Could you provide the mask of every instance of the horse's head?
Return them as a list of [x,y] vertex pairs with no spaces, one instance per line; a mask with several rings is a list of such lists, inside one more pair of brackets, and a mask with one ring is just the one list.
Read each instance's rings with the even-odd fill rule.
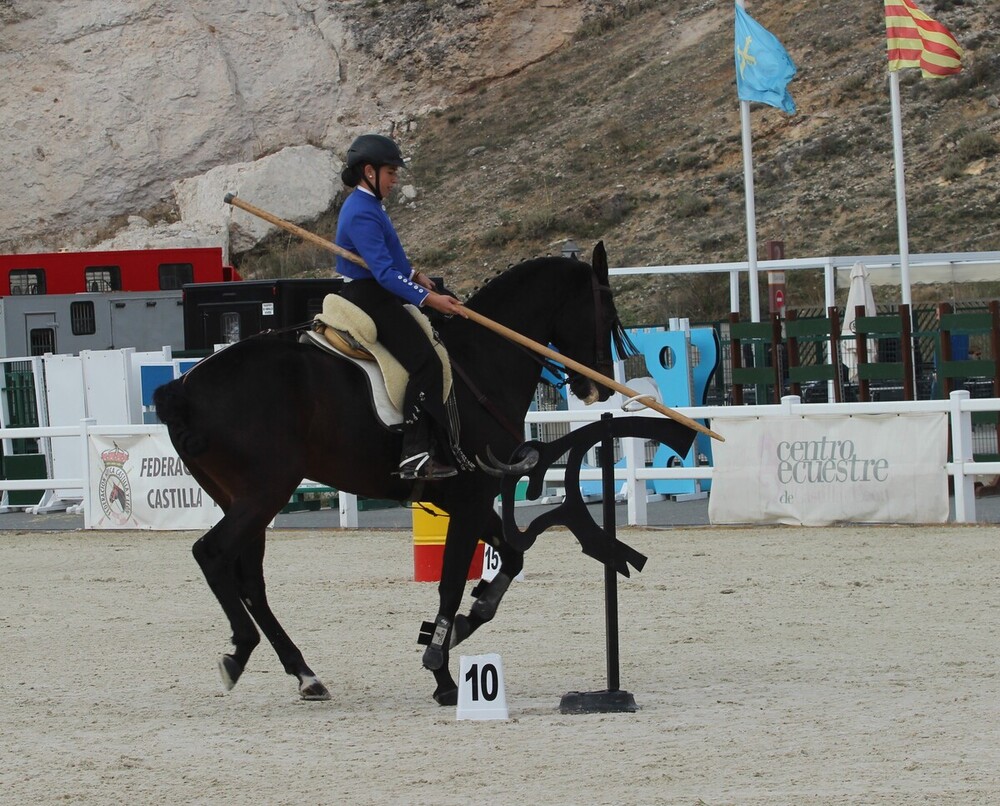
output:
[[[620,359],[636,354],[636,349],[627,336],[618,315],[609,282],[608,258],[602,241],[594,247],[588,287],[585,283],[579,301],[563,306],[552,341],[563,354],[609,377],[613,377],[613,345]],[[570,387],[575,396],[588,404],[607,399],[613,393],[611,389],[577,373],[570,373]]]
[[[526,260],[497,275],[468,299],[467,307],[541,344],[550,344],[565,357],[610,377],[613,372],[613,344],[620,359],[637,352],[625,333],[617,312],[610,287],[607,256],[603,244],[599,242],[594,249],[591,265],[575,259],[549,256]],[[449,351],[472,350],[474,358],[483,364],[490,379],[502,384],[506,392],[516,388],[515,400],[530,400],[538,381],[538,366],[526,358],[529,350],[519,350],[507,341],[503,361],[518,363],[501,364],[501,353],[493,351],[498,343],[491,339],[450,338],[444,332]],[[612,391],[582,375],[570,372],[569,385],[575,396],[588,403],[607,399]],[[450,329],[448,322],[441,324],[443,331]]]

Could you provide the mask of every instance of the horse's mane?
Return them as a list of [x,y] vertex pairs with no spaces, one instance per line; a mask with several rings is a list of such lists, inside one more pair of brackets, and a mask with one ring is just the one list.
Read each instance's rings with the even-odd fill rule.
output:
[[539,281],[549,280],[553,287],[564,282],[567,277],[572,278],[575,272],[581,284],[589,280],[589,266],[579,261],[559,256],[549,256],[528,259],[507,268],[488,280],[484,285],[475,290],[465,303],[476,310],[490,309],[498,300],[506,304],[520,295],[529,283],[533,289],[537,288]]
[[[529,282],[533,293],[546,295],[546,288],[539,288],[540,282],[550,282],[552,295],[566,293],[566,279],[589,284],[592,271],[590,265],[574,259],[557,256],[548,256],[529,259],[509,267],[492,278],[468,298],[466,304],[478,311],[487,315],[491,309],[506,306],[523,294]],[[610,320],[611,336],[618,356],[623,359],[639,354],[638,350],[625,331],[611,299]],[[549,299],[559,299],[550,295]]]

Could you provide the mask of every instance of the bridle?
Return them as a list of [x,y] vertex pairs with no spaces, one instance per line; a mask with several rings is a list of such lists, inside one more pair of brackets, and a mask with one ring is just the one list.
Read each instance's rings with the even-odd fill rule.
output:
[[[611,342],[621,360],[638,354],[638,350],[626,333],[618,315],[610,316],[601,296],[606,291],[610,299],[612,292],[610,285],[600,283],[595,272],[591,268],[590,275],[592,296],[594,307],[594,347],[595,363],[601,367],[609,367],[613,365],[614,355],[601,337],[606,327],[611,332]],[[521,349],[542,367],[549,370],[553,377],[562,379],[553,384],[556,388],[560,390],[580,375],[576,372],[568,372],[556,362],[521,347]]]
[[599,284],[595,271],[591,271],[591,279],[594,307],[594,322],[595,358],[598,365],[607,366],[611,363],[612,357],[606,345],[602,343],[601,334],[603,324],[608,323],[613,331],[615,323],[620,324],[616,316],[613,322],[606,316],[600,292],[605,291],[610,295],[611,291],[610,285]]
[[[622,358],[638,352],[629,339],[617,315],[613,317],[608,316],[600,294],[606,291],[610,297],[612,290],[610,285],[600,284],[595,273],[591,268],[590,276],[594,313],[594,329],[595,363],[599,366],[612,366],[614,357],[600,336],[605,325],[611,330],[612,340]],[[572,381],[579,373],[567,371],[553,360],[541,356],[524,348],[519,348],[555,377],[563,379],[553,385],[557,388],[562,388]]]
[[639,351],[628,336],[616,311],[612,317],[609,307],[604,305],[601,294],[606,292],[610,301],[612,297],[612,290],[609,284],[602,284],[598,281],[596,272],[591,271],[591,278],[592,291],[594,304],[595,352],[595,360],[599,366],[611,366],[613,362],[613,353],[609,352],[606,342],[602,340],[601,335],[605,330],[610,331],[611,340],[620,361],[637,354]]

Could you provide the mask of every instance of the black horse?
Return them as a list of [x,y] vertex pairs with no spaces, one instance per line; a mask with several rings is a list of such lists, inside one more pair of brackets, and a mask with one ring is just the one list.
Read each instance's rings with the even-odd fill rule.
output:
[[[382,426],[371,410],[361,370],[349,362],[310,346],[277,336],[253,336],[203,361],[181,378],[159,388],[154,397],[157,414],[168,427],[171,441],[194,477],[225,513],[222,520],[193,545],[194,555],[231,624],[234,650],[219,660],[226,687],[234,686],[260,639],[255,622],[273,646],[287,673],[297,677],[302,698],[325,699],[330,695],[268,607],[263,572],[266,527],[305,477],[367,498],[429,501],[450,515],[439,590],[439,611],[427,634],[423,665],[436,676],[435,701],[455,705],[458,689],[448,669],[449,649],[491,618],[510,583],[523,567],[523,555],[503,542],[501,521],[492,508],[501,480],[479,468],[415,489],[415,483],[393,476],[401,449],[401,435]],[[562,354],[609,376],[612,372],[612,341],[623,356],[630,348],[614,305],[603,244],[596,245],[592,265],[558,256],[524,261],[496,277],[468,300],[468,307],[538,342],[553,344]],[[472,321],[455,317],[435,323],[456,369],[454,381],[461,426],[461,450],[467,457],[510,456],[522,439],[524,420],[541,374],[541,363],[532,353]],[[480,538],[498,549],[501,569],[491,582],[481,586],[468,616],[457,615],[476,543]],[[611,392],[580,375],[570,375],[572,393],[586,402],[606,399]]]

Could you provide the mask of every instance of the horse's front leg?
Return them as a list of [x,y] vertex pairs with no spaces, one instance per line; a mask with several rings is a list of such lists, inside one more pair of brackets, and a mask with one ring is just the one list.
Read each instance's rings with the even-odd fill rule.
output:
[[491,581],[482,581],[473,589],[472,594],[475,600],[467,616],[459,615],[455,618],[450,646],[454,647],[466,639],[481,626],[493,618],[512,581],[523,570],[523,552],[517,551],[503,540],[501,519],[493,512],[482,538],[499,553],[501,564],[498,571]]
[[438,683],[433,698],[441,705],[457,704],[457,687],[448,670],[449,650],[452,640],[452,629],[465,588],[469,569],[481,529],[484,525],[484,518],[476,517],[474,512],[451,512],[445,545],[439,589],[439,610],[430,628],[429,640],[422,660],[424,667],[433,672]]

